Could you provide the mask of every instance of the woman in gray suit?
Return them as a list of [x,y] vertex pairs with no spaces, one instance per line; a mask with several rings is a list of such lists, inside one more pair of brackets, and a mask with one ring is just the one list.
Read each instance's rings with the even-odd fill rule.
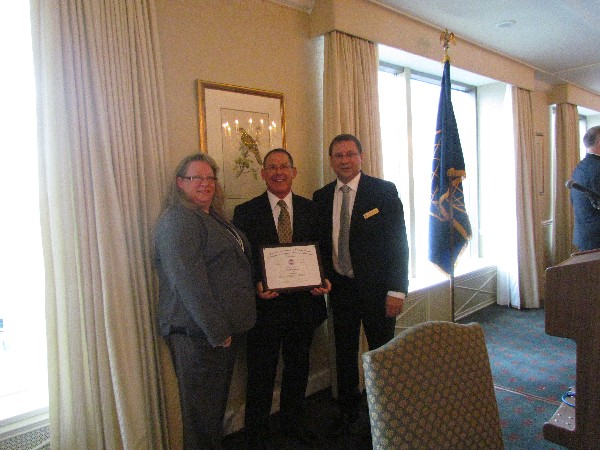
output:
[[223,421],[235,357],[235,349],[240,335],[254,326],[256,318],[250,247],[246,237],[222,216],[223,191],[217,182],[218,167],[211,157],[201,153],[188,156],[182,161],[177,169],[165,208],[156,225],[155,248],[155,262],[159,278],[159,328],[170,349],[178,381],[183,423],[185,449],[205,449],[222,448]]

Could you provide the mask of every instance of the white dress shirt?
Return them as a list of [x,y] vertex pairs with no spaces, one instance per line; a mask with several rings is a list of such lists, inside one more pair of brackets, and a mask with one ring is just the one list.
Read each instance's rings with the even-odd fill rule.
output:
[[276,229],[278,226],[278,221],[281,208],[277,203],[282,200],[286,203],[288,210],[293,234],[293,209],[292,194],[291,190],[284,199],[281,199],[269,191],[267,191],[268,197],[272,211]]

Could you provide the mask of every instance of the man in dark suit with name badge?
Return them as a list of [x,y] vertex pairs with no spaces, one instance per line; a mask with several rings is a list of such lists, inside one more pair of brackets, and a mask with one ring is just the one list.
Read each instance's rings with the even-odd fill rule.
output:
[[314,192],[313,199],[319,208],[319,214],[322,221],[322,242],[321,249],[325,271],[332,284],[330,295],[335,338],[338,397],[342,421],[340,426],[348,426],[357,421],[360,402],[358,358],[360,327],[362,323],[370,349],[374,349],[388,342],[394,335],[396,316],[401,313],[408,288],[408,248],[404,218],[403,207],[394,184],[362,173],[362,149],[360,141],[353,135],[343,134],[334,138],[329,148],[330,163],[337,176],[337,180]]
[[285,149],[273,149],[265,156],[261,176],[266,181],[267,192],[235,208],[233,223],[244,232],[251,244],[257,288],[257,325],[247,335],[247,358],[248,372],[245,425],[249,438],[249,448],[265,448],[268,437],[268,422],[280,349],[282,354],[284,365],[281,384],[280,407],[281,424],[283,433],[300,444],[311,446],[316,445],[316,438],[302,426],[302,412],[309,372],[309,355],[314,330],[327,318],[323,294],[329,292],[330,284],[326,279],[326,287],[315,288],[310,291],[297,291],[282,293],[264,290],[260,279],[261,273],[260,246],[284,243],[305,243],[319,241],[319,226],[316,208],[312,201],[291,192],[292,182],[297,173],[292,156]]

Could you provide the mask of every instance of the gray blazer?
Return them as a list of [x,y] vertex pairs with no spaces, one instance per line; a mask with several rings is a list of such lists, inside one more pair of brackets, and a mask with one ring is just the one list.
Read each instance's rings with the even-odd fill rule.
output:
[[[174,332],[183,333],[194,336],[205,336],[211,345],[218,345],[225,341],[229,336],[245,332],[254,326],[256,320],[255,297],[250,254],[244,252],[234,236],[218,219],[198,209],[191,209],[182,205],[178,205],[169,208],[162,214],[157,223],[155,237],[155,262],[160,284],[158,320],[160,333],[164,336]],[[243,233],[237,230],[244,244],[245,251],[250,253],[250,245]]]

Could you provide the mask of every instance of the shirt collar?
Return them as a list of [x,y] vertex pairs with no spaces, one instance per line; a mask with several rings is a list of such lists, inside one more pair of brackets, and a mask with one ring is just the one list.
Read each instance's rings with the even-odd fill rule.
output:
[[[357,190],[360,179],[362,172],[359,172],[358,175],[353,178],[350,182],[346,183],[354,192],[357,192]],[[338,191],[344,184],[338,179],[337,178],[336,191]]]
[[[276,206],[279,206],[277,204],[281,199],[269,191],[267,191],[267,193],[270,205],[272,210],[274,210]],[[288,211],[291,208],[292,204],[292,192],[290,191],[283,200],[284,200],[288,207]]]

